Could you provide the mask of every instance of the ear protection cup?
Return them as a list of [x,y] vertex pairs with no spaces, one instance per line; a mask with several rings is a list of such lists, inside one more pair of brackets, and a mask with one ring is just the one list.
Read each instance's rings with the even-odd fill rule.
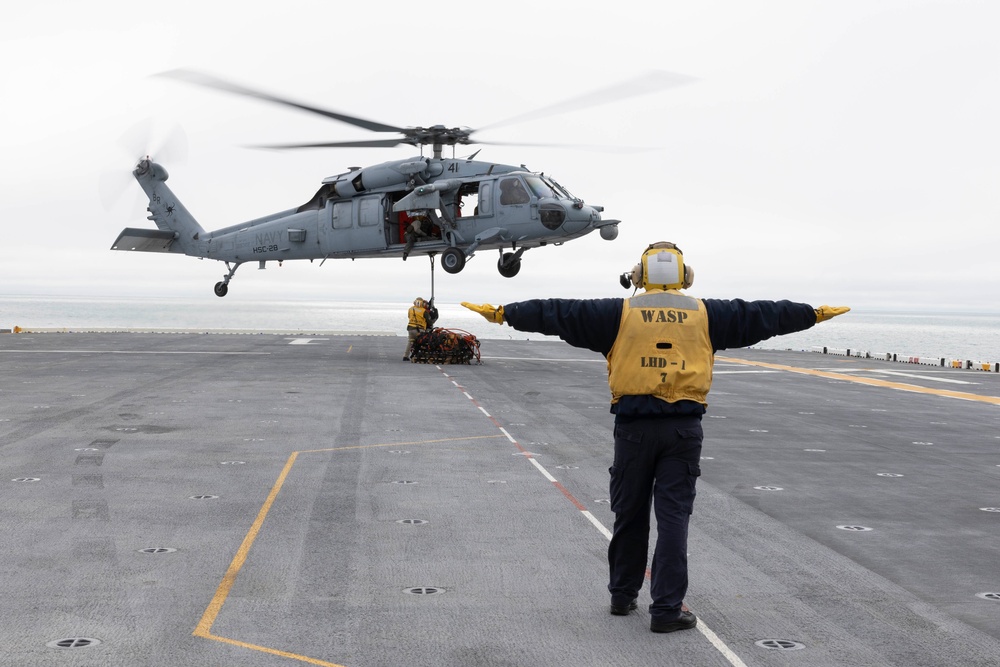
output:
[[632,286],[637,287],[641,286],[642,280],[642,266],[641,262],[635,265],[631,271],[630,276],[630,281]]

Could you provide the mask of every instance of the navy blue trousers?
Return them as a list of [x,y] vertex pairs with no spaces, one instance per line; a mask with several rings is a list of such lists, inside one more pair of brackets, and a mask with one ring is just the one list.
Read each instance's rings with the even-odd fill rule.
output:
[[614,463],[609,470],[611,507],[615,514],[614,530],[608,553],[610,572],[609,589],[613,604],[626,604],[636,597],[644,581],[648,555],[651,505],[656,516],[657,538],[651,569],[651,596],[650,615],[659,620],[672,620],[678,617],[688,584],[687,563],[688,525],[694,502],[696,481],[700,473],[700,458],[703,436],[700,415],[627,420],[615,424]]

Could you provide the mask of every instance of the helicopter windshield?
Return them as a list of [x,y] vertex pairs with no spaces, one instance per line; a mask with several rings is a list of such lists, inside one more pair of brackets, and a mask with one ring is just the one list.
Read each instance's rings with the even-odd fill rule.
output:
[[566,198],[571,199],[576,199],[576,197],[571,193],[563,186],[555,180],[550,178],[549,181],[555,190],[563,194]]
[[569,199],[575,199],[575,197],[564,187],[555,180],[550,177],[543,177],[546,183],[556,192],[556,197],[560,196]]
[[535,197],[540,198],[556,198],[557,194],[549,184],[539,176],[525,176],[524,178]]

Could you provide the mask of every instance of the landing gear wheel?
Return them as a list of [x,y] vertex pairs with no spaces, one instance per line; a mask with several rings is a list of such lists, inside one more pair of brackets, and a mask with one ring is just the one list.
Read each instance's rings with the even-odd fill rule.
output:
[[[214,293],[219,297],[224,297],[228,292],[228,284],[239,267],[242,262],[237,262],[233,265],[228,261],[225,262],[228,272],[222,281],[215,284],[214,289]],[[265,263],[262,261],[260,265],[262,269]]]
[[521,261],[518,259],[509,264],[506,264],[513,255],[513,253],[504,253],[497,265],[499,273],[504,277],[511,278],[517,275],[521,267]]
[[445,250],[441,256],[441,264],[445,271],[451,274],[457,274],[464,268],[466,261],[464,253],[457,248],[452,247]]

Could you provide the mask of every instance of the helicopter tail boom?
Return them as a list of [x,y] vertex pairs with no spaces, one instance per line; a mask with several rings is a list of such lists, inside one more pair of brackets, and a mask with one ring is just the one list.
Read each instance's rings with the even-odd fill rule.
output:
[[[167,171],[160,165],[146,158],[140,161],[133,171],[133,175],[149,199],[148,210],[149,214],[148,218],[156,224],[158,230],[125,229],[111,249],[153,252],[177,252],[189,254],[200,244],[199,239],[205,231],[165,183],[168,177]],[[143,232],[137,236],[134,232]]]

